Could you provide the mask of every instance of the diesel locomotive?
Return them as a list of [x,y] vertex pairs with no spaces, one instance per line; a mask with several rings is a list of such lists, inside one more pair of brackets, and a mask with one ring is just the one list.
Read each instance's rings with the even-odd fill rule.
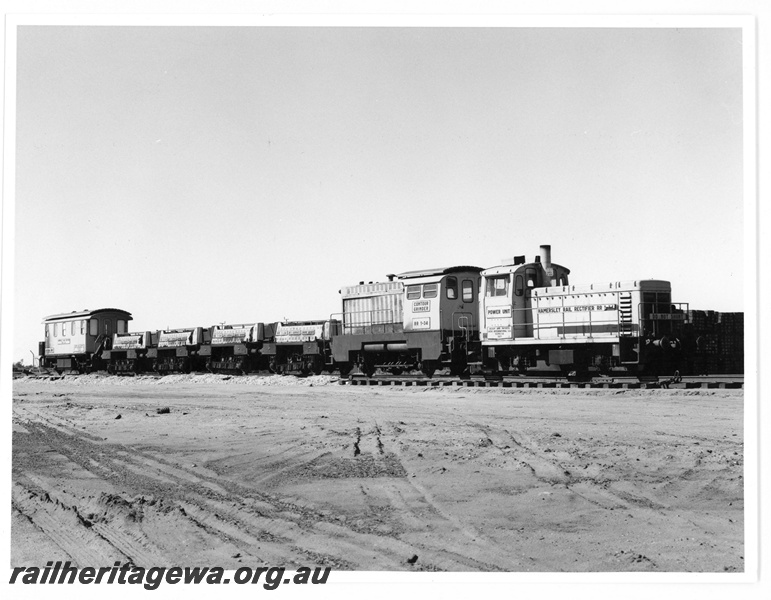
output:
[[689,312],[687,303],[672,303],[670,282],[648,279],[576,285],[569,281],[570,270],[551,261],[551,246],[544,245],[530,263],[525,256],[516,256],[492,268],[465,266],[421,270],[386,276],[388,281],[360,283],[340,288],[342,311],[322,320],[204,326],[166,330],[129,332],[127,326],[132,314],[119,309],[103,309],[53,315],[45,319],[45,340],[40,343],[40,365],[62,372],[105,370],[111,374],[164,373],[203,371],[227,373],[268,372],[303,375],[337,371],[344,377],[355,370],[369,377],[379,370],[396,374],[417,370],[430,377],[438,371],[459,376],[480,372],[504,374],[552,371],[579,377],[599,373],[672,374],[679,367],[683,329]]

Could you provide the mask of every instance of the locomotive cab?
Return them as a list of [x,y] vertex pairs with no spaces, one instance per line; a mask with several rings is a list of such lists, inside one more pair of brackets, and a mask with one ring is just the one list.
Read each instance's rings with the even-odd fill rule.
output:
[[519,256],[500,266],[485,270],[482,274],[482,291],[483,297],[480,303],[480,319],[484,324],[487,339],[510,339],[534,336],[531,307],[533,290],[539,288],[568,285],[569,269],[559,265],[551,263],[550,246],[541,246],[541,251],[534,262],[526,263],[524,256]]

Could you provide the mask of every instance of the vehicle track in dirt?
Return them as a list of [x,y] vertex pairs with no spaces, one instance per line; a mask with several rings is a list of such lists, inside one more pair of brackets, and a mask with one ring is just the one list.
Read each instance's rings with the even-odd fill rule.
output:
[[741,392],[661,392],[651,395],[513,393],[467,390],[360,390],[346,387],[289,390],[196,384],[195,389],[182,386],[75,386],[51,382],[14,390],[13,561],[37,555],[19,536],[27,536],[48,554],[81,564],[127,561],[141,566],[216,565],[226,567],[306,564],[353,570],[503,571],[638,570],[739,570],[742,564],[742,473],[741,412],[734,409]]
[[[298,565],[298,555],[308,560],[322,556],[335,568],[350,569],[355,565],[341,557],[359,555],[372,549],[379,553],[379,561],[390,556],[392,568],[398,568],[416,547],[393,539],[343,526],[334,518],[267,494],[259,493],[231,482],[201,475],[167,461],[159,455],[138,449],[106,444],[96,436],[80,431],[63,420],[39,414],[32,420],[28,410],[22,423],[29,433],[43,439],[56,452],[102,480],[109,481],[118,488],[128,488],[161,498],[166,504],[164,513],[169,513],[169,505],[177,508],[177,519],[181,515],[204,532],[238,548],[241,559],[266,564]],[[113,524],[115,514],[108,511],[100,517],[102,522],[94,524],[80,517],[80,525],[92,530],[103,542],[101,555],[109,555],[103,543],[111,544],[115,560],[129,561],[140,566],[158,565],[164,555],[148,534],[127,534],[125,529]],[[470,550],[439,548],[421,543],[422,568],[433,570],[473,568],[487,570],[502,570],[503,566],[473,557]],[[478,532],[470,533],[456,521],[441,511],[422,489],[421,496],[435,511],[465,534],[483,539]],[[77,498],[70,494],[67,499],[75,504],[65,507],[79,518],[79,504],[92,498]],[[134,507],[136,500],[112,495],[119,507]],[[355,448],[360,444],[362,435],[380,434],[377,426],[364,434],[357,428]],[[20,511],[36,523],[35,511],[29,511],[28,504],[18,505]],[[386,455],[381,439],[376,437],[379,455]],[[95,558],[98,554],[78,556],[76,562]],[[47,521],[41,528],[49,534],[54,528]],[[67,506],[54,495],[55,506]],[[144,496],[139,496],[140,506],[148,503]],[[57,494],[50,486],[44,494]],[[70,553],[73,543],[63,545]],[[42,481],[38,478],[34,483],[42,488]],[[319,544],[315,543],[315,537],[323,537]],[[480,547],[475,552],[485,554]]]

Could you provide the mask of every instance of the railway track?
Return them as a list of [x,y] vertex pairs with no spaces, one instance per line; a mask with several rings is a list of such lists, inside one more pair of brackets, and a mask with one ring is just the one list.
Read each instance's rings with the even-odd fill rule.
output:
[[488,376],[473,376],[463,379],[455,377],[441,377],[377,375],[369,378],[363,375],[354,375],[347,378],[341,378],[339,384],[344,385],[373,386],[473,387],[490,388],[549,388],[572,389],[744,389],[743,375],[684,376],[677,378],[660,378],[641,380],[635,377],[612,377],[594,378],[588,381],[572,381],[563,377],[525,376],[494,377]]
[[[576,381],[563,377],[551,377],[542,375],[514,376],[473,376],[462,378],[451,376],[435,375],[429,378],[421,374],[404,375],[378,374],[368,377],[358,372],[347,377],[340,377],[338,384],[356,386],[454,387],[507,388],[548,388],[571,389],[744,389],[744,376],[739,374],[688,376],[673,378],[661,377],[641,380],[636,377],[597,377],[587,381]],[[26,376],[49,380],[66,380],[70,375],[43,373],[30,373]],[[163,375],[149,373],[141,374],[143,378],[162,379]],[[270,377],[274,375],[255,373],[251,375]],[[239,376],[231,375],[226,378]],[[206,373],[192,373],[201,375]]]

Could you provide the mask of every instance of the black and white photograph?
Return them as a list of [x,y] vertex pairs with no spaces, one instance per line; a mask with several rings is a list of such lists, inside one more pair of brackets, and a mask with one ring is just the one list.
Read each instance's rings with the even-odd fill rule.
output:
[[366,584],[374,596],[395,593],[387,584],[434,584],[447,595],[475,592],[460,583],[491,583],[490,592],[516,594],[515,584],[691,584],[757,590],[760,548],[759,300],[758,147],[758,3],[716,3],[713,10],[619,11],[586,3],[586,14],[538,10],[531,4],[375,7],[235,2],[231,9],[99,10],[6,11],[2,287],[2,391],[9,418],[6,449],[8,590],[16,595],[54,591],[145,593],[352,593],[351,584]]

